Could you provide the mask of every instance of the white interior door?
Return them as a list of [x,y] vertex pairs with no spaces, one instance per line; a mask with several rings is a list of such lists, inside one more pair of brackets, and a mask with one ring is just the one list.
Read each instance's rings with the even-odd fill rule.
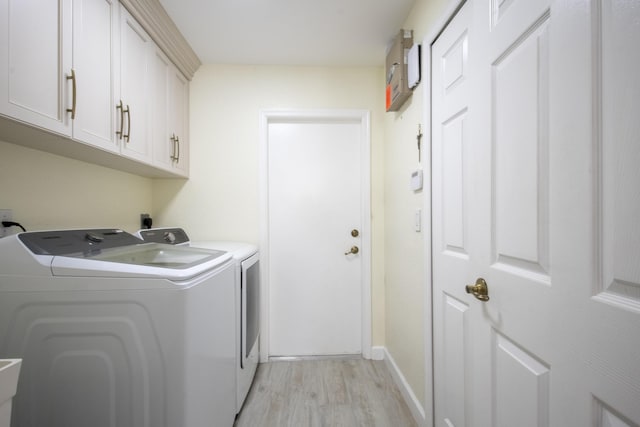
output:
[[469,388],[469,313],[471,301],[464,295],[463,285],[476,273],[470,246],[470,187],[469,164],[472,160],[470,139],[469,110],[471,86],[468,56],[472,6],[466,4],[432,47],[432,241],[434,373],[434,409],[436,426],[461,427],[470,425],[469,403],[472,397]]
[[[367,256],[368,248],[363,246],[363,203],[362,168],[364,153],[362,148],[363,130],[361,121],[312,119],[303,121],[296,120],[270,123],[268,127],[268,217],[269,349],[269,356],[297,356],[347,354],[358,354],[362,352],[363,279],[362,275],[363,257]],[[358,253],[348,253],[353,246]]]
[[[640,426],[640,268],[639,186],[640,84],[632,77],[640,71],[640,56],[632,46],[640,36],[639,10],[625,1],[570,2],[560,1],[469,1],[432,46],[433,278],[435,426]],[[467,293],[466,287],[481,277],[487,281],[489,300],[484,302]]]

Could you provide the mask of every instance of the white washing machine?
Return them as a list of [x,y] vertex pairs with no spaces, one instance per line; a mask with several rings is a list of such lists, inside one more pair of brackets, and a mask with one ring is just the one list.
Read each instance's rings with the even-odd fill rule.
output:
[[141,242],[137,237],[120,230],[101,229],[21,233],[0,239],[0,358],[23,358],[23,363],[12,413],[12,427],[166,427],[233,426],[235,414],[235,335],[227,326],[235,320],[235,265],[230,254],[219,251]]
[[236,298],[236,321],[234,325],[237,339],[236,346],[236,376],[237,380],[236,403],[236,413],[239,413],[241,409],[252,384],[259,361],[260,306],[259,301],[260,288],[259,271],[259,255],[258,248],[254,245],[240,242],[206,241],[191,242],[185,231],[180,228],[156,228],[152,229],[139,230],[136,234],[146,242],[163,242],[181,246],[186,246],[227,251],[231,254],[235,262]]

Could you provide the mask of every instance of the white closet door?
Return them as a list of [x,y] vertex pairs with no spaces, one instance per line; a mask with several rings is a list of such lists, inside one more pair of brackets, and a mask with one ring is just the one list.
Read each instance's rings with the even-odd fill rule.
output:
[[[640,10],[624,0],[589,3],[555,1],[526,2],[522,1],[494,2],[470,0],[433,46],[432,60],[433,130],[433,230],[435,405],[436,426],[636,426],[640,424],[640,268],[640,230],[637,220],[640,213],[639,130],[640,83],[630,77],[640,72],[640,57],[633,45],[640,36]],[[482,277],[488,285],[489,301],[480,301],[465,290]]]

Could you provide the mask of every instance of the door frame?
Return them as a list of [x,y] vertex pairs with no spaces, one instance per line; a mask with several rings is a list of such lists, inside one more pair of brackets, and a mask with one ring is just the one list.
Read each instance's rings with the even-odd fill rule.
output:
[[260,301],[260,363],[269,362],[269,298],[270,294],[269,271],[270,264],[269,217],[269,181],[268,159],[269,151],[269,124],[274,123],[302,123],[306,122],[321,123],[356,123],[360,125],[360,149],[362,154],[360,167],[362,192],[361,197],[361,252],[362,256],[361,271],[362,324],[361,339],[362,356],[366,359],[371,359],[372,354],[371,265],[371,208],[370,147],[371,143],[370,130],[370,112],[365,110],[337,110],[278,109],[260,111],[259,124],[260,143],[259,152],[260,250],[261,263],[260,274],[261,286]]
[[423,149],[422,164],[421,166],[428,183],[423,189],[423,213],[422,224],[429,224],[428,233],[424,237],[424,310],[425,380],[424,401],[425,427],[431,427],[435,425],[434,403],[435,393],[433,356],[435,350],[433,340],[433,268],[432,245],[432,158],[431,154],[432,110],[431,105],[432,83],[431,65],[432,45],[453,19],[460,9],[469,0],[450,0],[439,18],[433,26],[433,30],[429,32],[423,40],[422,70],[424,75],[423,96],[423,117],[425,141],[429,144]]

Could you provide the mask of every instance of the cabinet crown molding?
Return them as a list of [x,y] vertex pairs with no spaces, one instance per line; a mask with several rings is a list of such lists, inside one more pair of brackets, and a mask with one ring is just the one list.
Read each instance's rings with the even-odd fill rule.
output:
[[188,80],[192,80],[193,76],[202,63],[160,3],[159,0],[120,0],[121,3],[141,25],[159,47],[184,75]]

